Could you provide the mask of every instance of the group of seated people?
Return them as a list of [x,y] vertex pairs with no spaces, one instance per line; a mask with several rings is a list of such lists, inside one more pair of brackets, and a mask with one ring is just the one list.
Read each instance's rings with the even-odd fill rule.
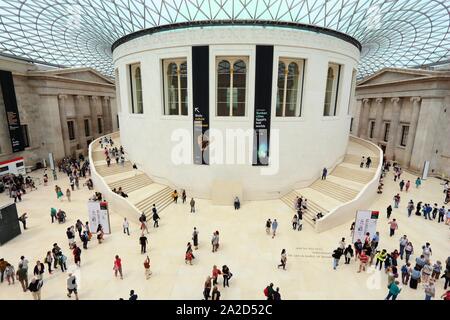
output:
[[318,212],[316,215],[316,217],[312,219],[314,222],[314,223],[318,220],[322,218],[324,215],[323,216],[322,212]]
[[89,199],[92,201],[102,201],[103,197],[102,198],[102,193],[98,192],[94,192],[96,193]]
[[123,192],[122,187],[117,188],[119,189],[114,188],[111,190],[115,193],[125,198],[129,197],[128,196],[127,194]]

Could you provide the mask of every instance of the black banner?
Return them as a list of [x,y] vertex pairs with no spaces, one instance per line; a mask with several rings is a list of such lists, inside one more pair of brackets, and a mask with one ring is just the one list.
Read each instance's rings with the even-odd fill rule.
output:
[[12,203],[13,204],[6,205],[0,208],[0,245],[4,244],[10,240],[21,234],[21,231],[18,218],[18,214],[16,204]]
[[269,162],[270,130],[271,112],[272,82],[273,70],[273,46],[256,46],[256,69],[255,84],[254,127],[253,160],[253,166],[267,166]]
[[193,99],[193,159],[195,164],[205,165],[209,164],[209,139],[207,133],[209,129],[209,46],[192,46],[192,59]]
[[7,71],[0,70],[0,84],[2,92],[5,108],[11,143],[13,152],[17,152],[25,150],[24,143],[24,139],[22,130],[20,125],[20,121],[16,98],[12,74],[11,72]]

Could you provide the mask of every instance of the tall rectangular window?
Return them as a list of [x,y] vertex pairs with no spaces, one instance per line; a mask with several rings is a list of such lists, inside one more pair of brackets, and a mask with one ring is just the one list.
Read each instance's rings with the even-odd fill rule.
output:
[[119,117],[118,113],[116,116],[117,126],[118,130],[120,128]]
[[304,72],[305,60],[301,60],[289,58],[280,58],[278,65],[277,97],[276,104],[276,117],[301,117],[302,96],[303,90]]
[[30,141],[28,129],[28,125],[21,125],[22,132],[24,140],[24,146],[25,148],[30,147]]
[[354,119],[352,116],[350,123],[350,132],[354,131],[353,130],[353,123]]
[[74,121],[70,120],[72,121],[67,121],[68,130],[69,134],[69,138],[70,140],[74,140],[75,139],[74,122]]
[[90,136],[90,132],[89,119],[84,119],[84,125],[85,135],[86,137]]
[[326,82],[326,86],[324,106],[324,110],[323,115],[326,116],[336,116],[337,110],[337,106],[339,91],[339,86],[341,70],[342,66],[338,64],[333,63],[329,63],[328,65]]
[[390,124],[391,123],[385,123],[384,138],[383,140],[386,142],[387,142],[389,138]]
[[405,125],[403,125],[402,128],[401,140],[400,145],[402,146],[406,146],[409,132],[409,126]]
[[98,118],[97,121],[98,119],[98,132],[99,134],[103,133],[103,123],[102,118]]
[[164,115],[188,115],[188,107],[187,68],[187,62],[186,58],[180,58],[176,59],[169,59],[163,60],[163,71],[164,103]]
[[216,116],[246,116],[246,99],[247,93],[248,57],[217,57],[216,60],[217,89],[216,100]]
[[116,100],[117,108],[118,112],[121,112],[121,108],[120,91],[119,73],[119,71],[116,67],[115,72],[115,78],[116,96]]
[[347,114],[350,115],[350,108],[353,101],[353,99],[355,92],[356,83],[357,71],[354,69],[353,68],[352,74],[351,85],[351,89],[349,97],[349,101],[348,105]]
[[370,121],[369,126],[369,138],[373,138],[373,136],[375,125],[375,121]]
[[137,64],[132,64],[128,66],[129,70],[130,83],[131,113],[138,114],[143,114],[143,102],[142,81],[141,68],[140,63],[135,63]]

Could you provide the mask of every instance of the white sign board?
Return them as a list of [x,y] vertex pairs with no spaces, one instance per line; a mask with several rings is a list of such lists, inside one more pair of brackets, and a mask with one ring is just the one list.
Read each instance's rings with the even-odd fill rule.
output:
[[108,202],[92,201],[88,202],[89,221],[90,229],[91,233],[96,233],[99,224],[101,224],[103,228],[104,233],[109,234],[111,233],[110,222],[109,217],[108,206]]
[[354,234],[352,240],[354,244],[359,238],[363,242],[367,233],[370,233],[370,237],[372,238],[376,231],[376,228],[379,215],[379,211],[363,210],[358,210],[356,214]]

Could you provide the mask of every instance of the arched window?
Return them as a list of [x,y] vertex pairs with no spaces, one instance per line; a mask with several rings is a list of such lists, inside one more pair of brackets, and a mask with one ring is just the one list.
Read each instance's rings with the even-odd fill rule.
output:
[[341,65],[329,63],[328,67],[326,85],[325,97],[324,106],[324,116],[336,116],[339,81],[341,69]]
[[231,57],[229,58],[217,58],[217,69],[217,116],[245,116],[246,104],[247,66],[245,58],[235,57]]
[[287,58],[283,58],[279,60],[278,69],[278,80],[277,89],[276,112],[276,116],[283,117],[297,117],[301,116],[301,104],[303,85],[303,80],[304,60],[294,60]]
[[168,59],[163,62],[165,71],[164,76],[164,88],[165,86],[164,95],[164,115],[188,115],[188,104],[187,81],[187,63],[185,59]]
[[137,67],[135,71],[136,96],[136,100],[137,112],[135,113],[142,114],[143,112],[143,99],[142,88],[141,71],[140,67]]
[[129,65],[130,89],[130,97],[131,113],[143,114],[143,100],[142,83],[141,68],[139,63]]

